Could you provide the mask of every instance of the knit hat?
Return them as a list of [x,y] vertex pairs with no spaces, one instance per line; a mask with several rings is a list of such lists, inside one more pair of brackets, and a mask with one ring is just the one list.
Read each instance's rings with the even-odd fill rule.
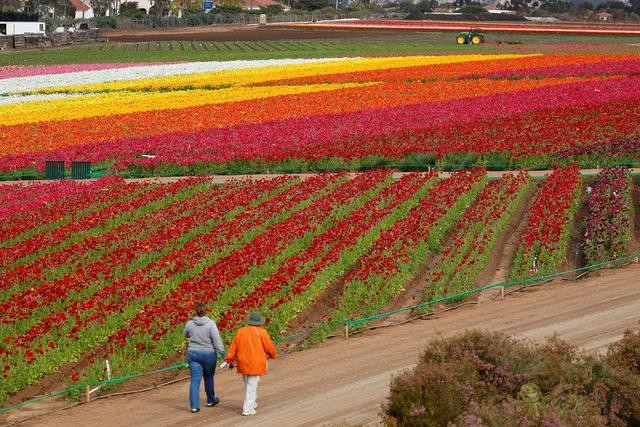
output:
[[251,314],[247,317],[247,321],[248,325],[255,325],[253,326],[262,325],[265,323],[265,319],[258,311],[250,313]]

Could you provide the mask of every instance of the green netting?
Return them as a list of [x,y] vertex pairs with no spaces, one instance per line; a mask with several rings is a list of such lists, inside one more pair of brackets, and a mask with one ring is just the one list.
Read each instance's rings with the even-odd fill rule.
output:
[[477,293],[494,288],[519,286],[544,281],[558,277],[585,271],[595,270],[611,264],[623,262],[632,259],[640,257],[640,252],[632,255],[579,268],[551,274],[535,276],[530,278],[518,281],[503,282],[492,284],[453,295],[448,296],[429,301],[419,304],[373,315],[353,320],[344,320],[345,326],[353,326],[401,312],[417,309],[440,303],[465,297],[471,294]]
[[0,409],[0,413],[38,402],[49,398],[66,394],[78,390],[84,389],[88,387],[98,386],[123,382],[131,379],[176,369],[188,367],[188,363],[181,363],[153,371],[122,377],[99,381],[85,383],[56,392],[49,394],[17,404],[5,407]]

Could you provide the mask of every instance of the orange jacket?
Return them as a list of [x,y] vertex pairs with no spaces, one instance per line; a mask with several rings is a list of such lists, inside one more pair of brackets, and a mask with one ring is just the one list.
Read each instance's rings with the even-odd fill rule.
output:
[[254,375],[262,375],[266,374],[266,355],[273,359],[277,358],[277,351],[267,331],[260,326],[253,326],[249,325],[239,329],[231,344],[225,360],[229,363],[237,362],[237,371],[239,374]]

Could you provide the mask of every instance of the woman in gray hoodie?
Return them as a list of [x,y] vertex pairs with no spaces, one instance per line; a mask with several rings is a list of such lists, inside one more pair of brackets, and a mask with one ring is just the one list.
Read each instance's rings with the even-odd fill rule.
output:
[[219,398],[215,396],[214,387],[214,376],[217,360],[217,353],[224,357],[226,353],[216,323],[205,315],[206,309],[204,303],[198,303],[195,308],[196,316],[185,325],[183,335],[188,338],[187,359],[189,366],[191,378],[189,396],[191,412],[195,413],[200,410],[199,388],[201,379],[204,374],[204,382],[207,399],[207,406],[211,407],[219,403]]

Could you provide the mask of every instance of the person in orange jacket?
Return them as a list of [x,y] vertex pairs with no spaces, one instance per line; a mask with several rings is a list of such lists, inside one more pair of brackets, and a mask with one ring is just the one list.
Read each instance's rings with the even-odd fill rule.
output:
[[265,318],[258,312],[253,312],[248,316],[247,321],[248,326],[240,328],[234,338],[227,354],[225,361],[232,367],[237,364],[237,374],[242,374],[245,386],[245,396],[243,406],[242,415],[247,416],[256,414],[257,387],[261,376],[266,374],[267,356],[273,359],[277,358],[277,351],[267,331],[261,327],[265,322]]

